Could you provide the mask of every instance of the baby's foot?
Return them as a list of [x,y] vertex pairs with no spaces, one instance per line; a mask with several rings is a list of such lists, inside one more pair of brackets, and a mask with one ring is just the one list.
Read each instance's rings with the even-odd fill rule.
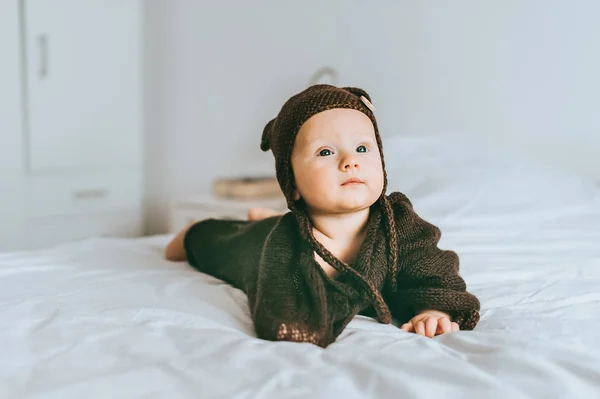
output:
[[265,208],[253,208],[248,211],[248,220],[261,220],[270,217],[279,215],[281,213],[274,210]]

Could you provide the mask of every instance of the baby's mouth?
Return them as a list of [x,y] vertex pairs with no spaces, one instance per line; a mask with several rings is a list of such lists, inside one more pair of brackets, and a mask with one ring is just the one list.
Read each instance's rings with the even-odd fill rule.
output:
[[342,186],[353,185],[359,184],[363,184],[364,182],[358,178],[354,177],[351,177],[342,183]]

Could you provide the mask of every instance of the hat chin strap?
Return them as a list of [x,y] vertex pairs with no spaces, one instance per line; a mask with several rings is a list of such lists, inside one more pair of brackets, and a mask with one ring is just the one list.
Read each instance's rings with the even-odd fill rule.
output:
[[390,311],[378,290],[373,287],[363,276],[344,262],[341,261],[336,257],[326,248],[322,244],[317,241],[312,232],[312,227],[305,209],[299,209],[294,206],[294,209],[291,209],[299,222],[301,234],[307,239],[310,245],[310,249],[315,252],[324,260],[339,272],[345,272],[351,274],[358,280],[365,290],[370,298],[379,319],[382,323],[390,323],[392,319]]

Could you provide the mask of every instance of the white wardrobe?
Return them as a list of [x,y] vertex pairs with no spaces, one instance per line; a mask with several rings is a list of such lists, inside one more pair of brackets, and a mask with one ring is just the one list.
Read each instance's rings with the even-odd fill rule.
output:
[[142,234],[142,173],[143,169],[142,114],[142,0],[2,0],[0,7],[0,251],[39,248],[67,241],[99,236],[136,236]]

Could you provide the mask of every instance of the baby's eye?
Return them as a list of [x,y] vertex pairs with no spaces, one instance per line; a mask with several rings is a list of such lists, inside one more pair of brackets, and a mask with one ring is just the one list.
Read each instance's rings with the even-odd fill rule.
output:
[[332,151],[328,149],[324,149],[319,152],[319,156],[328,156],[332,154]]
[[356,152],[367,152],[367,150],[366,146],[362,145],[360,146],[358,146],[356,150],[358,151]]

